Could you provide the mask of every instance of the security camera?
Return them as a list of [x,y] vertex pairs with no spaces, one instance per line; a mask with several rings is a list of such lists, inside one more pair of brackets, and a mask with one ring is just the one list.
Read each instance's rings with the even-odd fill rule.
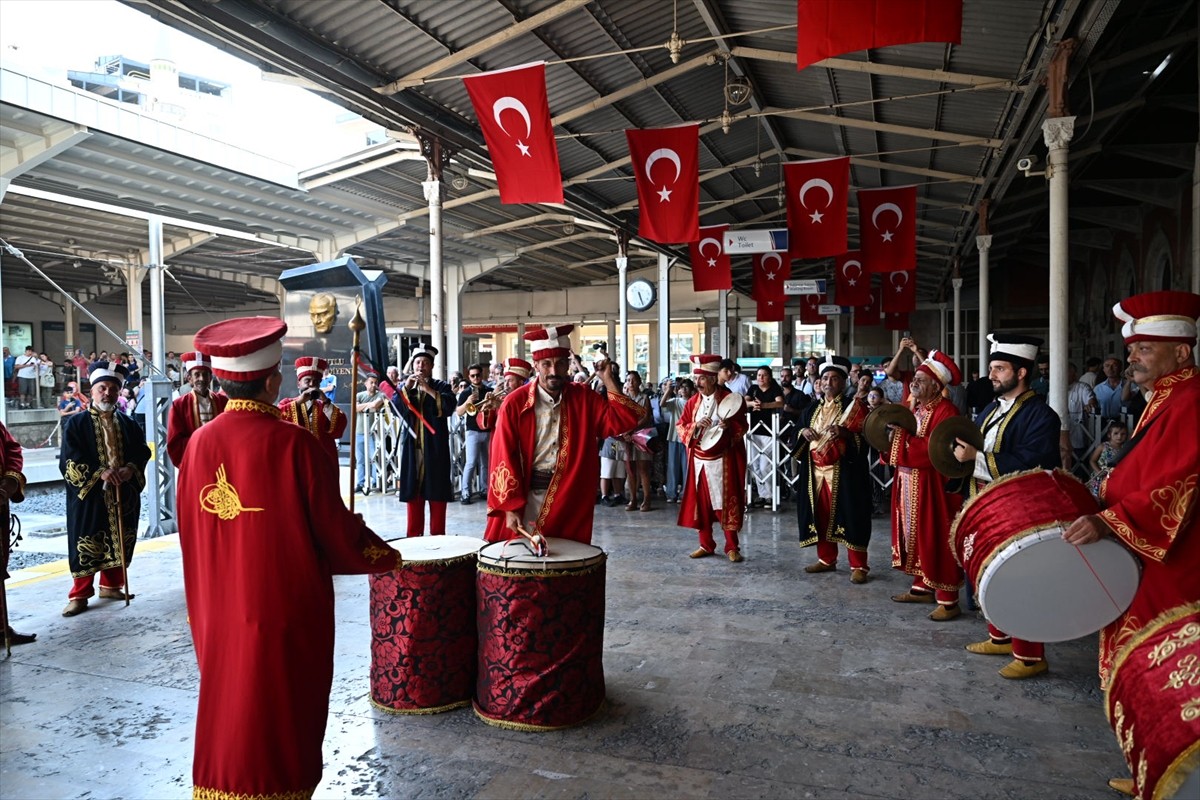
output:
[[1037,157],[1033,155],[1031,155],[1021,158],[1017,162],[1017,170],[1024,172],[1028,172],[1034,168],[1038,161]]

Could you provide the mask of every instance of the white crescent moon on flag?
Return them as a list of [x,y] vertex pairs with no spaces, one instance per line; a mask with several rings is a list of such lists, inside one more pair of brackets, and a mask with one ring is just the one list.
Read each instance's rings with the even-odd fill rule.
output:
[[[904,271],[902,272],[895,272],[891,273],[890,281],[893,286],[902,286],[907,284],[910,280],[908,271]],[[901,283],[898,283],[896,279],[896,275],[903,275],[905,280]]]
[[644,167],[645,174],[648,180],[653,181],[651,170],[655,162],[664,158],[670,161],[675,166],[675,177],[670,183],[677,182],[681,174],[682,165],[679,156],[674,150],[667,148],[661,148],[652,152],[646,160]]
[[782,258],[779,253],[771,252],[763,255],[760,260],[760,264],[765,270],[767,265],[768,260],[773,259],[778,266],[782,267]]
[[798,195],[802,207],[807,208],[805,197],[807,191],[814,187],[823,189],[827,195],[826,207],[830,206],[834,196],[834,192],[833,188],[829,182],[823,179],[818,178],[814,178],[805,182],[800,189]]
[[894,212],[897,217],[896,225],[899,226],[903,220],[903,213],[899,206],[894,203],[884,203],[874,209],[872,216],[872,225],[878,230],[879,226],[877,221],[878,217],[882,212],[889,211]]
[[703,257],[705,247],[709,242],[716,246],[718,255],[721,255],[721,242],[714,238],[708,237],[701,240],[698,246],[698,251]]
[[[842,269],[844,275],[848,278],[859,277],[862,273],[862,268],[861,261],[852,259],[845,262]],[[856,266],[858,270],[857,274],[851,275],[849,269],[850,266]]]
[[519,100],[511,96],[504,96],[495,101],[493,105],[493,114],[495,122],[505,134],[512,136],[506,129],[501,119],[501,113],[506,110],[515,110],[520,114],[526,126],[525,138],[531,136],[531,119],[527,107]]

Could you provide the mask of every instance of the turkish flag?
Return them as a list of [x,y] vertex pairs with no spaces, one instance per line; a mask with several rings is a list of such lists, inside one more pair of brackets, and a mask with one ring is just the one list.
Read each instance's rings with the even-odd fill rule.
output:
[[463,81],[476,112],[496,174],[501,202],[506,204],[525,203],[563,203],[564,197],[556,144],[552,131],[545,84],[545,63],[539,63],[465,77]]
[[848,157],[788,163],[783,166],[785,180],[789,237],[789,255],[793,258],[821,258],[845,252],[847,248],[847,215],[850,161]]
[[870,274],[864,270],[860,251],[852,251],[840,255],[835,259],[836,277],[836,297],[838,305],[855,307],[866,306],[871,302],[870,281]]
[[885,312],[900,312],[907,313],[915,310],[916,300],[916,274],[912,272],[900,271],[886,274],[882,282],[882,298],[881,309]]
[[881,291],[878,287],[869,291],[870,298],[869,304],[864,307],[856,308],[854,312],[854,325],[864,327],[878,325],[881,320],[881,313],[880,309],[881,297]]
[[662,243],[685,243],[699,240],[698,124],[690,124],[675,127],[643,130],[625,130],[636,180],[639,208],[639,236]]
[[916,186],[865,190],[858,190],[860,238],[860,248],[865,262],[871,272],[880,273],[916,270]]
[[790,277],[790,263],[783,254],[776,252],[755,254],[753,261],[752,274],[752,297],[760,302],[767,300],[778,300],[781,307],[785,299],[783,282]]
[[802,324],[825,324],[828,320],[826,315],[820,313],[819,309],[819,305],[827,302],[827,297],[823,294],[810,294],[800,296],[800,320]]
[[731,259],[723,250],[723,236],[729,225],[700,227],[699,240],[690,243],[689,248],[692,270],[693,287],[695,291],[724,290],[732,289]]
[[782,322],[785,317],[785,299],[769,298],[756,300],[756,319],[760,322]]
[[945,42],[961,44],[962,16],[962,0],[798,0],[797,70],[801,70],[823,59],[861,50],[918,42]]
[[884,324],[886,330],[902,331],[910,329],[909,316],[909,312],[890,312],[885,315]]

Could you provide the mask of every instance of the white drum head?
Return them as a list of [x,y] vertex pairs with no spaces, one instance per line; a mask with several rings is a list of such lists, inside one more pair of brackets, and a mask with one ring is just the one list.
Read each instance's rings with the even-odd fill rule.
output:
[[[744,400],[742,396],[735,392],[730,392],[719,404],[716,410],[716,416],[718,420],[727,420],[743,410]],[[727,431],[714,423],[703,432],[699,442],[701,450],[709,450],[718,444]]]
[[1140,566],[1136,558],[1118,542],[1108,538],[1080,547],[1067,544],[1061,537],[1062,529],[1056,526],[1011,542],[996,553],[979,579],[978,599],[987,619],[999,629],[1012,636],[1034,642],[1057,642],[1075,639],[1095,633],[1122,614],[1131,604],[1140,579]]
[[393,547],[399,551],[404,561],[416,563],[452,559],[476,553],[487,543],[483,540],[471,537],[442,535],[405,538],[392,542]]
[[481,564],[516,570],[543,571],[562,569],[576,569],[586,567],[604,560],[605,556],[604,551],[597,547],[570,539],[547,537],[548,555],[541,557],[535,556],[518,540],[507,542],[497,542],[489,544],[479,552],[479,560]]

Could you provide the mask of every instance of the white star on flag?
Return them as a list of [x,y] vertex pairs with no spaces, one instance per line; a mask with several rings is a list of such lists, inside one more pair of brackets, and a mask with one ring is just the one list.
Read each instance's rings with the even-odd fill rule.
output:
[[899,293],[903,293],[903,287],[903,285],[896,286],[896,292]]
[[715,259],[709,258],[707,263],[709,267],[715,267],[717,263]]
[[885,242],[891,242],[894,234],[890,231],[885,231],[882,235],[882,240]]
[[517,142],[517,146],[520,151],[522,156],[528,157],[532,157],[530,154],[530,147],[519,140]]
[[848,279],[847,285],[852,287],[857,285],[856,284],[856,280],[852,278]]
[[669,202],[670,200],[671,191],[664,186],[658,192],[660,198],[660,202]]
[[776,272],[767,272],[766,275],[767,280],[774,280],[776,276]]
[[820,224],[823,218],[823,214],[818,210],[813,212],[810,216],[811,221],[816,224]]

